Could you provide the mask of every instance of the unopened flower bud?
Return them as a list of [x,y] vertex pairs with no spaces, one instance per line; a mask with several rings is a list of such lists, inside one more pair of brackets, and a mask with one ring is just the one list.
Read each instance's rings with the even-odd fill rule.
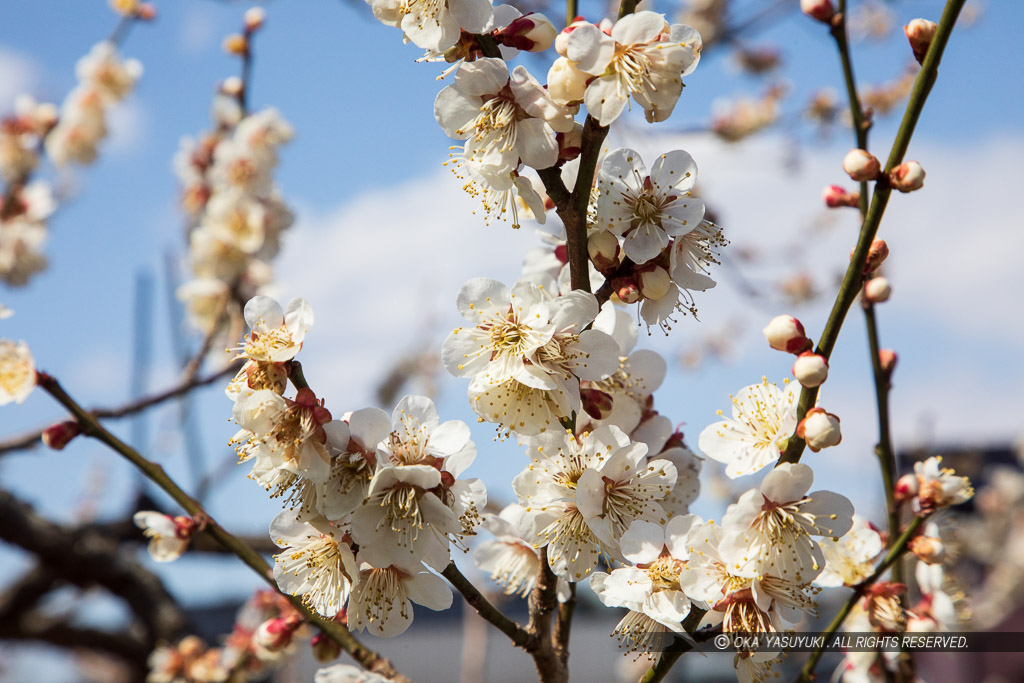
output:
[[567,57],[567,47],[569,35],[575,28],[588,22],[581,16],[577,16],[572,23],[561,31],[556,37],[554,41],[556,52],[562,57]]
[[337,659],[341,651],[341,646],[336,641],[321,632],[312,637],[310,645],[315,659],[321,663],[327,663]]
[[909,548],[914,555],[927,564],[938,564],[942,562],[945,556],[945,548],[940,539],[928,536],[917,536],[910,541]]
[[849,175],[851,179],[857,182],[875,180],[881,172],[881,165],[879,161],[875,156],[864,150],[860,149],[852,149],[845,157],[843,161],[843,169]]
[[647,299],[652,300],[659,300],[667,295],[672,284],[670,275],[666,269],[660,266],[648,266],[639,272],[641,294]]
[[913,52],[915,59],[922,64],[933,39],[937,28],[936,23],[929,20],[919,18],[913,20],[904,26],[904,30]]
[[831,20],[834,14],[834,8],[831,0],[801,0],[800,4],[802,12],[811,17],[819,21],[827,23]]
[[803,420],[798,424],[796,432],[798,437],[802,438],[813,452],[817,452],[824,448],[831,447],[839,444],[842,439],[840,424],[840,420],[836,415],[826,412],[823,408],[816,407],[809,410]]
[[863,295],[865,300],[873,304],[887,301],[890,297],[892,292],[892,288],[888,280],[884,277],[879,276],[869,279],[864,285]]
[[55,450],[61,450],[74,438],[82,433],[82,429],[77,421],[65,421],[49,427],[42,433],[42,441],[48,447]]
[[618,265],[619,261],[620,246],[617,237],[608,230],[597,230],[588,239],[588,253],[595,267],[600,271],[605,271]]
[[245,12],[244,17],[244,23],[245,29],[249,34],[261,28],[265,21],[266,15],[265,10],[261,7],[252,7]]
[[508,26],[494,33],[495,40],[501,44],[521,50],[533,52],[542,52],[551,46],[559,32],[553,23],[543,14],[536,12],[530,12],[513,20]]
[[829,366],[827,360],[822,356],[811,351],[805,351],[799,355],[792,368],[793,375],[803,387],[811,388],[819,386],[827,379]]
[[840,186],[836,185],[830,185],[825,188],[823,192],[823,198],[825,203],[829,208],[850,207],[856,207],[859,202],[860,193],[857,191],[850,193]]
[[616,295],[622,303],[627,304],[636,303],[641,297],[641,293],[637,284],[632,278],[624,277],[626,278],[620,278],[613,282],[613,285]]
[[580,70],[565,57],[559,57],[550,67],[547,77],[547,88],[549,96],[557,103],[564,105],[582,101],[590,75]]
[[[889,254],[889,249],[886,242],[881,239],[874,239],[870,246],[863,269],[863,273],[867,274],[876,270],[887,258]],[[854,253],[851,250],[851,259]]]
[[613,397],[609,394],[596,388],[585,388],[581,387],[580,393],[583,408],[588,415],[598,420],[608,417],[611,413],[613,405]]
[[302,622],[301,617],[280,617],[267,620],[260,624],[254,636],[255,643],[272,652],[276,652],[284,649],[291,643],[294,632]]
[[881,368],[886,377],[891,377],[897,363],[898,359],[896,352],[890,349],[881,349],[879,352],[879,359]]
[[767,326],[763,328],[763,332],[770,346],[774,349],[791,353],[798,354],[811,348],[812,344],[805,334],[803,325],[794,317],[787,315],[781,315],[772,319]]
[[923,186],[925,178],[925,171],[917,161],[907,161],[894,168],[889,176],[892,187],[903,193],[908,193],[919,189]]
[[140,4],[136,14],[137,18],[143,21],[153,21],[157,16],[157,10],[155,6],[149,3]]
[[559,147],[559,159],[563,161],[569,161],[579,156],[582,146],[583,126],[575,121],[572,130],[564,133],[557,133],[556,137]]
[[897,502],[904,502],[917,496],[919,489],[919,483],[915,474],[905,474],[898,479],[894,487],[894,497]]
[[233,34],[228,36],[224,39],[223,46],[224,51],[230,54],[238,56],[245,56],[248,51],[248,41],[246,37],[240,34]]

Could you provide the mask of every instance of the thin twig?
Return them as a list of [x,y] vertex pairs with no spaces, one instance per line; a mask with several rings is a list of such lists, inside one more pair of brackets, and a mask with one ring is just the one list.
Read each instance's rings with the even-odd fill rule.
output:
[[[878,229],[892,191],[888,183],[879,181],[876,185],[857,243],[824,330],[819,340],[816,353],[828,359],[836,342],[845,317],[861,288],[868,251]],[[940,61],[954,25],[965,0],[948,0],[937,30],[921,69],[917,76],[899,129],[884,170],[886,174],[902,162],[927,98],[936,79]],[[778,462],[799,462],[806,443],[794,433]],[[804,418],[817,399],[819,387],[802,389],[798,406],[798,422]]]

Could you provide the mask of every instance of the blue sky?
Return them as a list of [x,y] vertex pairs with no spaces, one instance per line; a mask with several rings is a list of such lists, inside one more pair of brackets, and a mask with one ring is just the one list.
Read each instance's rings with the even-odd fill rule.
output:
[[[525,251],[538,243],[527,225],[517,233],[501,223],[485,228],[442,167],[450,143],[432,119],[439,67],[414,63],[420,52],[355,4],[323,0],[317,3],[269,3],[267,28],[257,36],[252,103],[277,106],[296,129],[297,137],[283,152],[277,182],[299,216],[278,263],[280,297],[305,296],[318,317],[304,352],[308,378],[338,414],[367,405],[381,366],[396,354],[411,349],[424,331],[438,341],[457,320],[453,301],[460,282],[478,274],[512,281]],[[1020,434],[1023,327],[1004,299],[1024,284],[1013,257],[1021,250],[1020,219],[999,185],[1018,177],[1017,160],[1024,149],[1019,74],[1024,47],[1002,29],[1024,22],[1023,4],[991,1],[975,26],[954,35],[909,154],[930,172],[924,192],[895,198],[881,230],[893,247],[894,302],[880,309],[883,343],[902,353],[893,399],[898,445],[955,439],[1008,440]],[[17,314],[0,324],[0,336],[28,340],[40,367],[56,375],[85,405],[121,403],[128,395],[133,281],[140,270],[157,276],[151,391],[173,382],[174,366],[160,265],[166,249],[182,254],[182,222],[171,162],[180,138],[206,129],[213,86],[237,71],[237,62],[220,51],[221,37],[238,29],[246,3],[180,0],[159,3],[159,21],[134,28],[122,51],[146,66],[139,88],[112,121],[113,134],[96,165],[75,172],[76,192],[51,221],[50,268],[21,290],[0,289],[0,300]],[[797,172],[784,171],[782,160],[794,154],[793,139],[775,132],[733,148],[703,136],[663,136],[634,119],[610,139],[642,150],[683,147],[695,154],[708,200],[714,202],[735,245],[769,250],[790,244],[797,229],[821,220],[820,188],[842,180],[839,164],[851,136],[841,128],[825,143],[803,135]],[[789,360],[767,349],[758,331],[779,307],[743,299],[724,276],[719,287],[698,297],[703,321],[683,320],[669,338],[641,335],[642,343],[666,352],[674,367],[657,405],[694,438],[735,391],[767,374],[778,381],[789,373]],[[74,62],[109,32],[116,20],[101,1],[55,0],[6,4],[0,22],[0,112],[8,111],[15,92],[24,90],[58,103],[74,84]],[[36,451],[0,459],[2,481],[59,519],[75,519],[91,494],[101,514],[118,515],[138,479],[101,446],[79,440],[62,453]],[[844,445],[809,459],[821,482],[849,494],[866,514],[877,513],[877,470],[868,452],[875,436],[862,320],[855,308],[834,356],[828,408],[844,417]],[[797,15],[759,32],[752,42],[780,45],[793,95],[782,108],[792,110],[823,85],[842,91],[838,62],[826,30]],[[516,445],[493,443],[490,426],[474,424],[461,381],[441,376],[441,414],[470,422],[481,453],[473,469],[500,499],[510,499],[509,480],[525,462]],[[763,89],[759,81],[735,72],[724,52],[709,54],[692,76],[668,129],[705,122],[715,99]],[[277,508],[238,468],[212,498],[211,510],[229,529],[261,534]],[[245,594],[257,581],[228,562],[183,561],[161,571],[171,585],[201,601],[226,590]],[[826,289],[852,246],[856,228],[845,214],[832,220],[805,253],[777,256],[782,271],[790,259],[811,269]],[[732,361],[686,373],[675,360],[680,348],[737,318],[747,321]],[[856,44],[856,73],[864,84],[890,81],[902,71],[910,53],[901,35],[886,42]],[[231,433],[230,404],[216,388],[196,401],[209,457],[222,458]],[[150,417],[149,442],[140,446],[189,483],[171,410]],[[0,438],[55,419],[61,411],[39,392],[21,406],[0,409]],[[894,4],[897,27],[918,16],[938,19],[942,3],[910,0]],[[882,118],[872,132],[872,150],[884,158],[899,120]],[[795,310],[815,337],[824,323],[831,297],[827,301]],[[23,559],[0,546],[0,582],[26,565]],[[582,12],[595,21],[601,4],[584,0]],[[543,58],[528,58],[528,69],[544,71]],[[698,509],[705,515],[719,514],[720,501]]]

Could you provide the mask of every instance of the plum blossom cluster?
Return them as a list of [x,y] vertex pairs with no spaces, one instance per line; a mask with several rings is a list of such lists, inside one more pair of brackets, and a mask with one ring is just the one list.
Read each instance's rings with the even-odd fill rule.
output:
[[[240,430],[232,440],[241,461],[254,463],[249,477],[285,503],[285,509],[271,522],[270,537],[283,550],[276,558],[274,573],[279,586],[325,617],[343,616],[350,628],[389,637],[406,631],[413,618],[412,602],[435,610],[448,608],[453,600],[449,587],[431,570],[442,571],[451,560],[451,547],[465,548],[466,539],[476,533],[486,501],[486,491],[480,480],[460,478],[477,454],[467,426],[459,421],[441,422],[432,400],[422,396],[405,396],[390,416],[376,408],[357,410],[337,421],[304,382],[294,360],[312,323],[312,311],[303,300],[293,300],[285,312],[270,298],[256,297],[246,305],[245,316],[251,331],[238,351],[247,362],[227,389]],[[289,379],[298,388],[293,398],[285,397]]]
[[[280,594],[273,590],[256,591],[242,606],[236,615],[232,632],[226,636],[220,646],[210,647],[197,636],[189,636],[174,644],[160,643],[149,657],[147,683],[221,683],[228,680],[237,681],[262,680],[270,669],[282,665],[298,653],[297,646],[300,641],[309,641],[312,629],[304,624],[301,614]],[[312,638],[315,654],[317,637]]]
[[[8,339],[0,338],[0,406],[10,403],[22,403],[28,396],[36,384],[36,373],[35,362],[27,343],[23,341],[15,342]],[[12,315],[10,309],[3,308],[0,304],[0,320]]]
[[272,175],[278,163],[280,148],[292,139],[295,131],[274,107],[251,113],[243,107],[245,84],[238,78],[229,78],[221,86],[214,103],[214,129],[197,139],[184,138],[173,162],[182,188],[182,206],[188,217],[189,259],[193,278],[179,288],[178,297],[185,302],[191,323],[207,334],[227,315],[237,320],[237,308],[272,280],[271,262],[279,251],[282,233],[294,222],[293,213],[284,201]]
[[47,221],[57,207],[50,184],[41,180],[29,181],[44,152],[59,169],[73,164],[88,165],[96,160],[100,143],[108,134],[108,114],[110,109],[130,94],[142,72],[142,64],[134,59],[122,60],[112,42],[100,42],[75,65],[78,84],[66,97],[59,110],[51,103],[40,103],[28,95],[18,96],[12,114],[0,120],[0,174],[6,185],[0,204],[0,279],[11,285],[24,285],[33,274],[45,269],[47,261],[43,251],[47,238]]

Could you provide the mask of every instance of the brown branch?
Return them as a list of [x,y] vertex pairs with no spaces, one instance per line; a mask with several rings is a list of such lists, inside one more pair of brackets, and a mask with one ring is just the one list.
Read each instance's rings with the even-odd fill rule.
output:
[[[206,386],[238,371],[240,364],[234,363],[218,371],[180,384],[161,392],[115,408],[97,408],[86,412],[98,419],[117,419],[127,417],[186,394],[194,389]],[[40,428],[0,443],[0,456],[15,451],[33,448],[41,444],[41,437],[46,428]]]
[[120,632],[110,632],[96,629],[73,627],[55,619],[36,613],[31,613],[14,622],[0,622],[0,640],[34,640],[69,649],[88,649],[113,655],[128,662],[132,667],[137,680],[142,680],[147,669],[147,660],[152,647],[136,633],[131,630]]

